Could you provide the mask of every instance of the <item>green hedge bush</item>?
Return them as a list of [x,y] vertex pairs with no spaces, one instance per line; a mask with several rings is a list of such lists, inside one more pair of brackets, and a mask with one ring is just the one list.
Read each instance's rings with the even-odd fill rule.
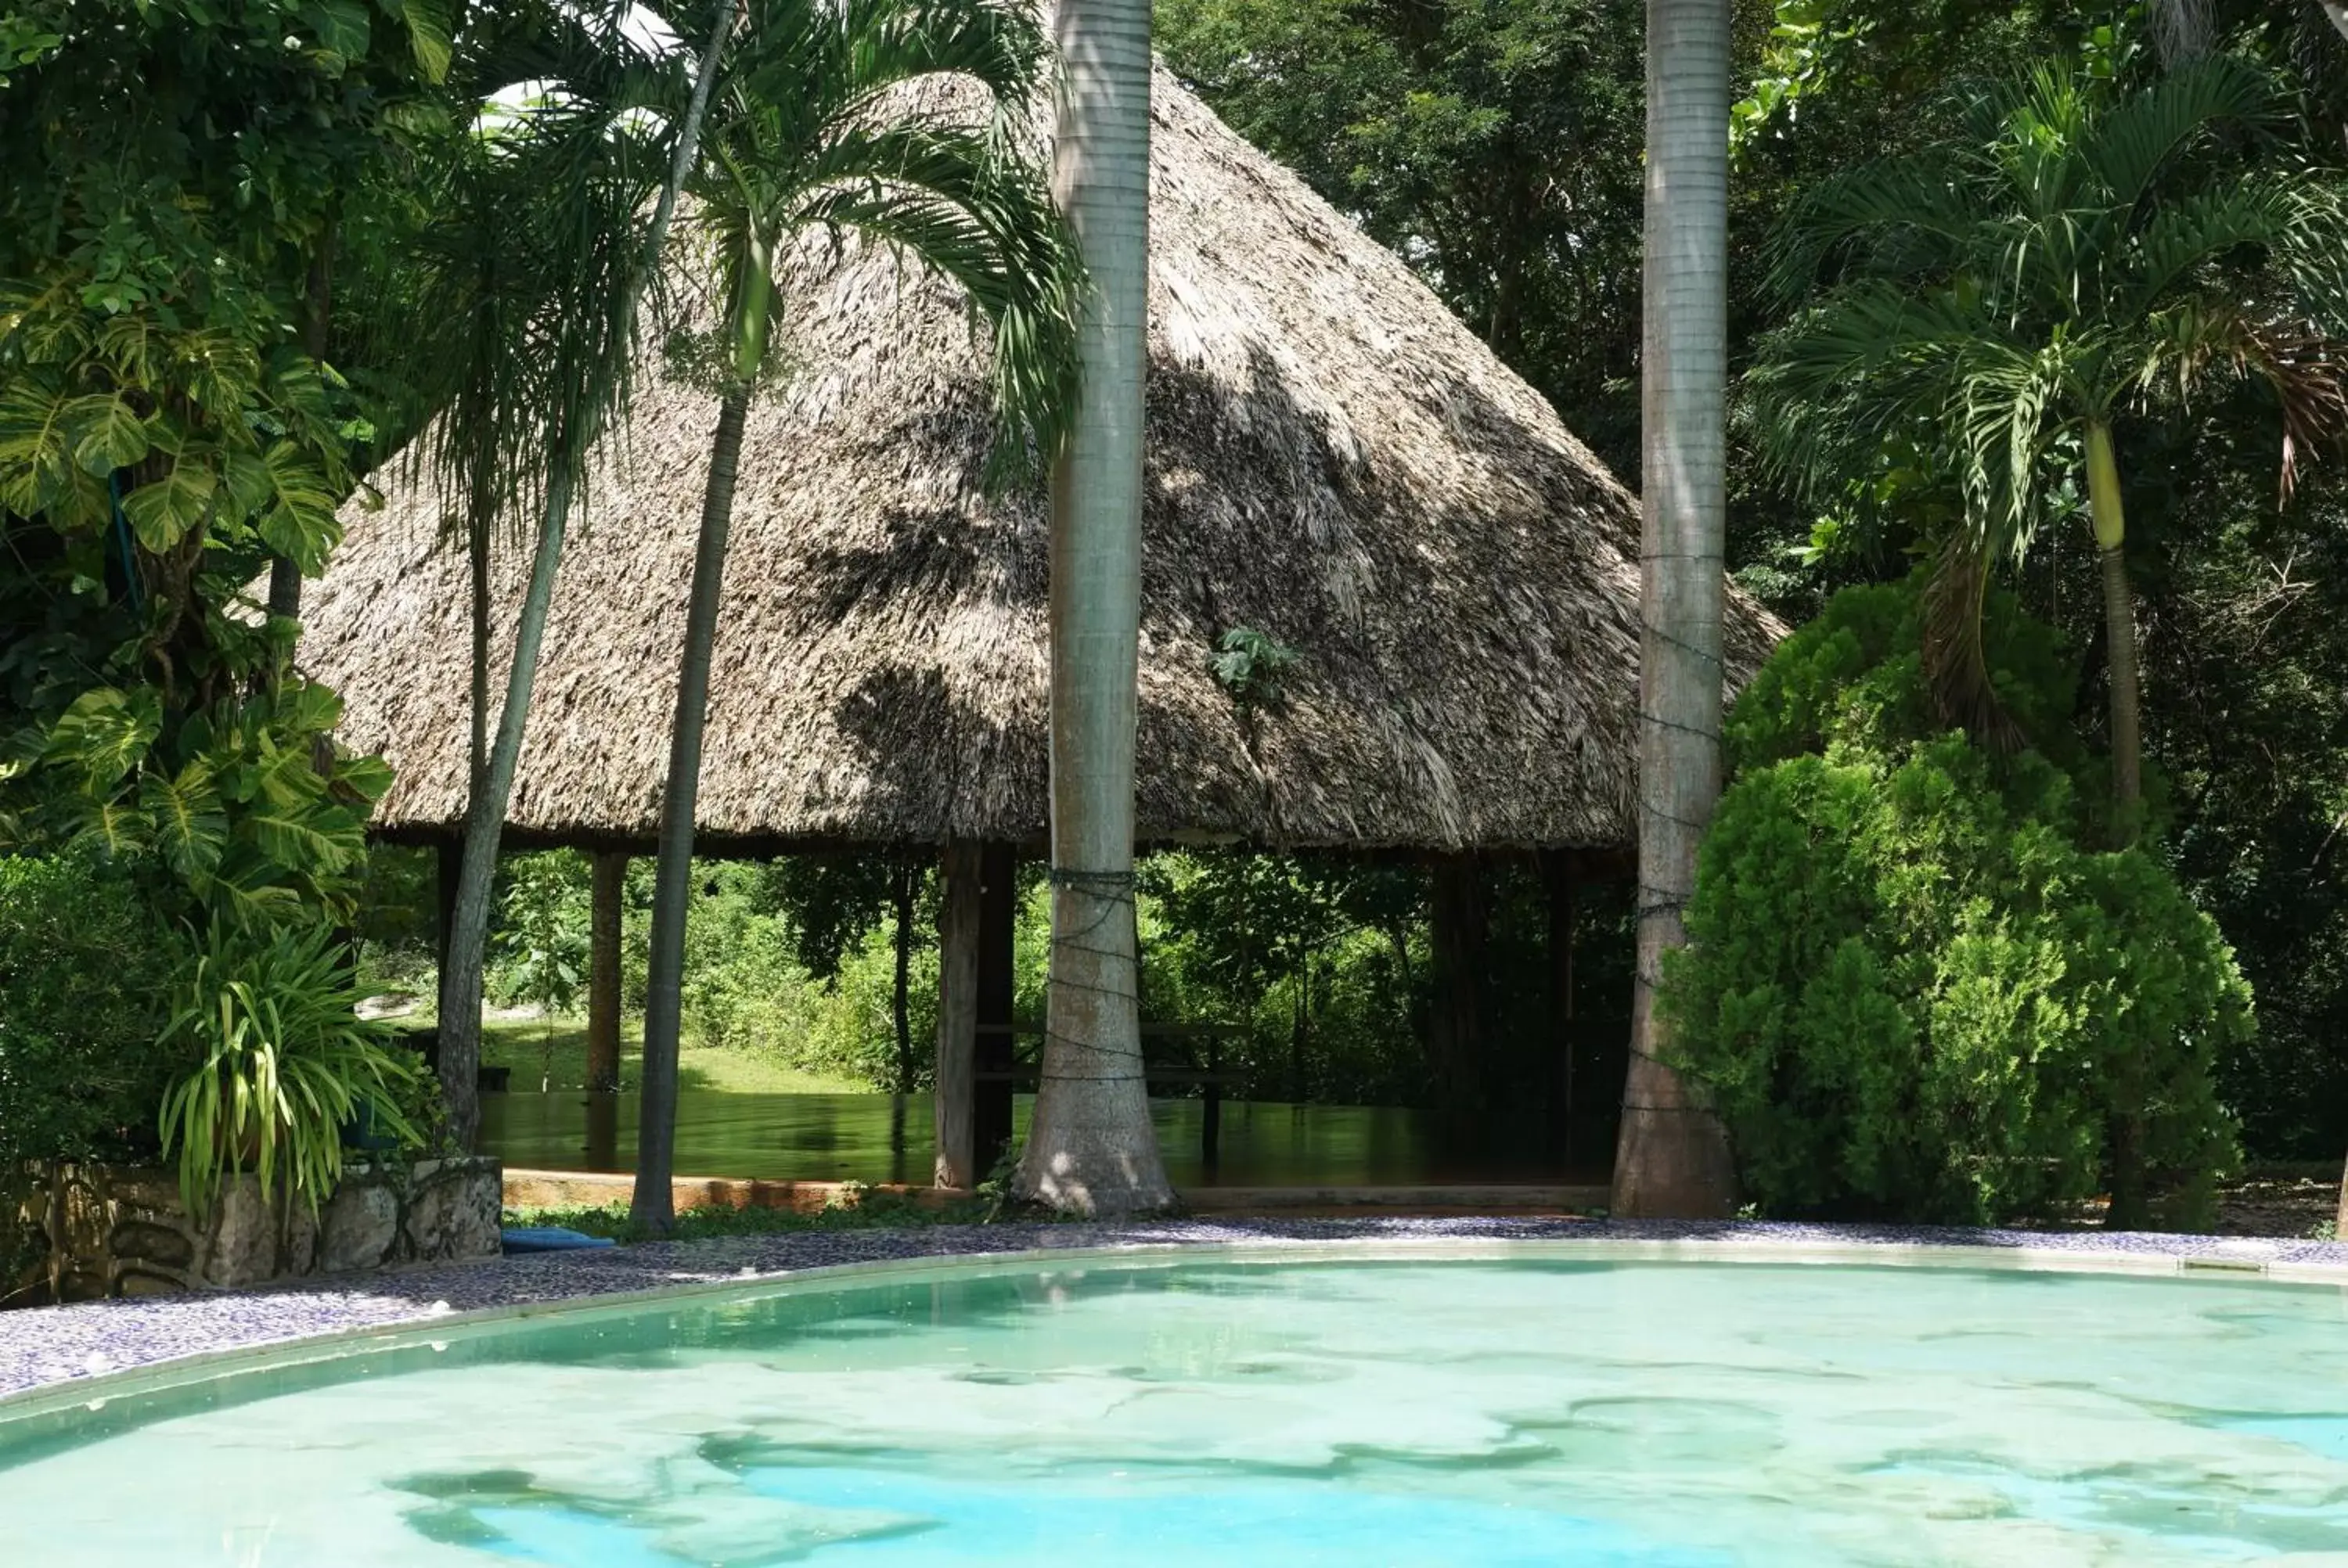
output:
[[1667,966],[1664,997],[1675,1058],[1709,1088],[1728,1126],[1747,1194],[1765,1212],[1979,1223],[2044,1214],[2109,1189],[2115,1225],[2206,1223],[2216,1181],[2235,1156],[2233,1124],[2214,1093],[2214,1063],[2251,1034],[2250,994],[2214,924],[2191,906],[2152,850],[2100,848],[2102,767],[2066,730],[2073,694],[2055,640],[2000,597],[1991,606],[1988,648],[2002,699],[2035,747],[2002,756],[1930,723],[1919,653],[1918,595],[1911,586],[1845,590],[1816,623],[1788,638],[1736,705],[1726,730],[1734,778],[1704,846],[1688,923],[1692,945]]

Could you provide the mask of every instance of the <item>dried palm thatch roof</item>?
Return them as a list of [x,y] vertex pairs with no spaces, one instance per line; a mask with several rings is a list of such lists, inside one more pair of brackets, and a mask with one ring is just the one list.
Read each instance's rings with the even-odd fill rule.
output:
[[[1148,446],[1138,747],[1138,825],[1144,838],[1433,848],[1620,845],[1632,838],[1638,597],[1635,502],[1560,421],[1398,261],[1233,132],[1161,71],[1155,88]],[[778,344],[798,372],[751,412],[710,699],[699,820],[711,848],[1040,837],[1046,814],[1046,516],[1040,494],[986,501],[977,484],[990,430],[982,356],[955,290],[879,254],[822,246],[792,262]],[[624,449],[613,449],[561,574],[510,822],[520,840],[648,841],[655,827],[714,398],[648,376]],[[383,753],[398,774],[377,824],[394,836],[439,835],[462,820],[469,735],[466,571],[462,549],[435,548],[441,501],[418,484],[348,517],[349,535],[305,615],[304,664],[346,697],[345,741]],[[1296,650],[1273,700],[1244,709],[1210,669],[1219,638],[1241,627]],[[1741,595],[1731,599],[1731,680],[1749,675],[1778,629]],[[510,629],[527,562],[517,549],[500,562],[495,625]]]

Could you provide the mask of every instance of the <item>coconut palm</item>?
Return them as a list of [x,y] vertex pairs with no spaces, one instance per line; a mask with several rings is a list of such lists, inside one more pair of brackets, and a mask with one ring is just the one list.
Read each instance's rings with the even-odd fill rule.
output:
[[[495,35],[472,40],[471,80],[488,109],[483,130],[449,172],[448,231],[433,249],[449,271],[414,293],[427,307],[413,317],[417,387],[437,415],[419,451],[469,506],[458,526],[473,540],[477,565],[496,515],[520,506],[538,513],[532,564],[496,729],[473,781],[447,958],[439,980],[440,1078],[454,1135],[469,1144],[478,1125],[477,1076],[484,952],[498,845],[527,720],[540,649],[572,501],[604,425],[626,405],[639,297],[652,275],[699,131],[717,60],[736,18],[736,0],[721,0],[698,56],[651,57],[623,31],[627,5],[596,10],[555,5],[505,9]],[[476,726],[486,726],[486,671],[476,669]],[[477,665],[485,665],[486,624],[476,587]],[[512,102],[515,85],[529,84],[530,99]]]
[[1138,947],[1132,877],[1147,319],[1151,56],[1149,0],[1061,0],[1053,23],[1065,72],[1055,151],[1054,192],[1074,228],[1091,276],[1081,323],[1082,390],[1053,480],[1049,554],[1051,872],[1053,907],[1046,1030],[1038,1093],[1015,1182],[1023,1194],[1065,1210],[1124,1214],[1166,1207],[1172,1201],[1149,1118],[1139,1039]]
[[685,938],[703,725],[736,477],[748,405],[767,365],[777,295],[775,270],[803,235],[857,235],[951,279],[992,328],[994,391],[1000,421],[993,477],[1004,478],[1035,448],[1052,452],[1075,384],[1075,252],[1048,194],[1027,122],[1045,87],[1049,48],[1031,9],[1014,0],[750,0],[745,40],[722,79],[690,188],[697,204],[693,224],[710,242],[724,289],[715,361],[721,392],[694,567],[655,876],[633,1218],[654,1231],[668,1226]]
[[1961,524],[1942,548],[1927,656],[1943,716],[2006,739],[1979,652],[1979,593],[1990,562],[2028,552],[2057,485],[2083,477],[2104,586],[2115,814],[2122,837],[2134,831],[2142,784],[2137,654],[2117,429],[2131,409],[2180,403],[2219,381],[2250,378],[2270,387],[2281,412],[2285,495],[2301,455],[2348,429],[2338,324],[2348,280],[2348,212],[2336,188],[2272,155],[2246,169],[2209,157],[2222,127],[2253,136],[2279,109],[2268,80],[2244,65],[2220,58],[2179,67],[2132,95],[2051,66],[1962,105],[1971,128],[1962,143],[1859,169],[1819,189],[1789,216],[1774,282],[1787,299],[1801,298],[1823,274],[1832,286],[1766,347],[1750,380],[1764,450],[1809,483],[1833,485],[1893,443],[1921,454],[1961,497]]
[[1663,953],[1685,943],[1683,912],[1694,888],[1697,846],[1720,794],[1725,497],[1726,278],[1730,11],[1727,0],[1649,0],[1646,254],[1643,285],[1642,607],[1639,915],[1632,1057],[1625,1085],[1612,1201],[1615,1211],[1631,1215],[1712,1216],[1733,1205],[1733,1175],[1721,1124],[1664,1060],[1654,1001]]

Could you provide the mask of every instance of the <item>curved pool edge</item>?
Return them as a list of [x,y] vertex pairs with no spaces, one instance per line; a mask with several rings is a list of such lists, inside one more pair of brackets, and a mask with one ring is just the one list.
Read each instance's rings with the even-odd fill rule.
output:
[[763,1296],[891,1279],[1089,1263],[1137,1267],[1167,1261],[1432,1261],[1505,1256],[2078,1272],[2348,1287],[2348,1243],[2188,1235],[1962,1230],[1758,1222],[1643,1222],[1457,1218],[1033,1225],[778,1234],[510,1258],[246,1291],[137,1298],[0,1313],[0,1427],[20,1418],[258,1369],[495,1331],[506,1324],[551,1316],[599,1317],[734,1295]]

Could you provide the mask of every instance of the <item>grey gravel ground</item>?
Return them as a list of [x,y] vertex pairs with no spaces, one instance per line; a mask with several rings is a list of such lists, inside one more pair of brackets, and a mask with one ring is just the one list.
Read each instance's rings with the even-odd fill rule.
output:
[[1766,1253],[1796,1247],[1958,1245],[2055,1255],[2076,1263],[2178,1260],[2249,1269],[2268,1268],[2348,1284],[2348,1244],[2291,1239],[1818,1225],[1758,1222],[1622,1222],[1545,1219],[1368,1217],[1169,1221],[1128,1225],[1015,1225],[789,1233],[520,1256],[473,1264],[245,1291],[141,1298],[0,1313],[0,1398],[199,1355],[522,1307],[574,1302],[666,1287],[765,1281],[837,1266],[1052,1250],[1181,1246],[1261,1247],[1498,1241],[1650,1242],[1702,1241]]

